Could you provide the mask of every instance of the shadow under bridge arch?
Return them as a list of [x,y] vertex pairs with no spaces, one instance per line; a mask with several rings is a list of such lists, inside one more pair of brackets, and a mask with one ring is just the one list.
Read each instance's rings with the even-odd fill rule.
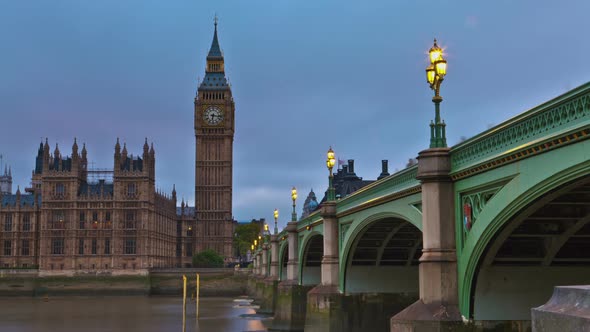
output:
[[422,231],[409,222],[399,217],[384,217],[368,223],[352,239],[352,244],[344,259],[345,266],[343,280],[343,292],[348,293],[388,293],[405,294],[410,302],[418,298],[419,291],[418,276],[418,265],[422,250]]
[[321,281],[321,263],[323,255],[323,235],[319,233],[312,233],[304,239],[302,255],[300,261],[300,285],[318,285]]
[[590,279],[590,176],[585,175],[540,194],[524,208],[502,222],[501,227],[493,233],[490,226],[490,240],[481,256],[473,255],[473,259],[477,259],[478,265],[473,277],[471,303],[473,319],[485,321],[530,321],[531,308],[544,304],[551,296],[554,286],[565,285],[587,284]]

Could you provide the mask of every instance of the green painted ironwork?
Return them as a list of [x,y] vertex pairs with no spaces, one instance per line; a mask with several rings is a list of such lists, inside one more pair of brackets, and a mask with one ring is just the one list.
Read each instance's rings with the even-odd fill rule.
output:
[[438,95],[438,89],[434,98],[432,99],[435,105],[435,120],[430,125],[431,129],[430,148],[442,148],[447,147],[446,136],[446,125],[440,116],[440,104],[443,98]]
[[284,264],[283,259],[285,255],[285,250],[288,250],[288,241],[283,241],[283,242],[279,244],[279,256],[277,262],[278,260],[278,277],[279,281],[283,281],[283,269]]
[[504,181],[501,185],[495,184],[490,187],[479,189],[475,192],[469,192],[460,194],[460,209],[461,207],[460,221],[457,225],[462,231],[461,248],[469,234],[469,230],[465,227],[464,218],[466,217],[465,212],[463,207],[467,204],[470,206],[471,212],[470,216],[472,225],[476,223],[480,213],[484,208],[488,202],[503,186],[508,181]]
[[335,189],[333,186],[333,176],[332,171],[330,168],[329,183],[327,194],[327,201],[332,201],[336,200],[335,193]]
[[404,190],[419,186],[420,186],[420,182],[416,179],[418,167],[414,165],[375,182],[365,187],[338,201],[336,208],[338,214],[342,213],[368,202],[370,202],[389,195],[401,192]]
[[422,231],[422,214],[411,205],[421,199],[421,193],[417,193],[408,196],[376,206],[356,212],[338,220],[343,225],[348,225],[343,233],[342,229],[339,234],[342,238],[340,239],[339,256],[340,261],[339,286],[341,291],[345,291],[345,278],[347,265],[354,242],[362,232],[364,228],[377,221],[387,218],[398,218],[409,222]]
[[310,226],[322,220],[321,213],[320,215],[320,210],[316,210],[304,219],[300,219],[297,223],[297,227],[298,231],[299,232],[307,230],[307,226]]
[[346,234],[352,223],[352,219],[351,221],[345,222],[340,222],[339,225],[339,248],[342,248],[343,243],[344,239],[346,236]]
[[304,256],[308,245],[311,239],[316,236],[323,236],[323,225],[319,225],[309,232],[300,233],[298,237],[299,241],[298,251],[298,272],[297,274],[299,283],[300,285],[303,281]]
[[[463,247],[457,247],[458,263],[459,301],[462,315],[470,318],[473,314],[471,300],[476,280],[477,270],[487,247],[506,223],[510,222],[519,213],[533,202],[562,185],[590,174],[590,160],[587,160],[587,153],[590,149],[590,141],[586,140],[579,143],[571,145],[508,165],[456,182],[455,189],[459,193],[467,188],[480,187],[502,178],[513,178],[507,183],[492,197],[478,214],[478,218],[465,240]],[[461,241],[460,234],[456,241]]]
[[452,173],[468,168],[495,157],[504,152],[546,137],[558,135],[574,127],[581,127],[590,124],[590,83],[587,83],[515,117],[452,148],[451,153]]

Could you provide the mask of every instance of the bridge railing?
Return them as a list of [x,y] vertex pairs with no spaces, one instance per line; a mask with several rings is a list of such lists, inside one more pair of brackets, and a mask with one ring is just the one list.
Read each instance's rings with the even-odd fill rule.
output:
[[[420,182],[416,179],[417,171],[417,164],[368,185],[342,199],[338,200],[336,206],[338,215],[349,213],[359,208],[364,208],[371,204],[381,204],[384,200],[393,199],[396,194],[404,193],[405,191],[413,188],[419,190]],[[298,224],[297,228],[301,232],[313,227],[322,221],[320,211],[316,210],[305,218],[298,220]],[[279,235],[279,239],[283,240],[287,235],[284,229]]]
[[451,151],[452,174],[478,165],[512,151],[526,146],[533,143],[538,143],[555,136],[562,135],[580,128],[590,126],[590,82],[583,85],[514,117],[497,126],[490,129],[453,147]]
[[416,178],[418,169],[418,165],[414,165],[374,182],[358,190],[337,202],[337,215],[345,214],[362,207],[363,208],[368,205],[381,203],[385,200],[412,188],[420,187],[420,183]]

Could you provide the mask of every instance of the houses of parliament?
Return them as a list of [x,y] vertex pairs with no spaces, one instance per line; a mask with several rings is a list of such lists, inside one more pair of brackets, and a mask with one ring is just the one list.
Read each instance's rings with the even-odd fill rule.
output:
[[156,154],[154,146],[146,141],[137,154],[128,150],[128,146],[114,139],[113,169],[93,169],[88,167],[88,152],[85,145],[79,146],[75,138],[70,149],[61,151],[57,144],[52,149],[47,139],[39,145],[33,167],[31,186],[13,193],[11,171],[7,168],[0,175],[0,268],[38,268],[41,275],[106,272],[113,274],[146,274],[149,269],[190,266],[193,254],[211,248],[229,260],[233,255],[233,236],[235,225],[232,212],[232,191],[234,120],[235,107],[230,87],[225,76],[224,59],[217,37],[216,21],[213,41],[208,54],[204,79],[199,84],[194,102],[194,123],[196,143],[195,188],[195,207],[189,207],[183,200],[179,207],[175,188],[168,194],[156,190]]

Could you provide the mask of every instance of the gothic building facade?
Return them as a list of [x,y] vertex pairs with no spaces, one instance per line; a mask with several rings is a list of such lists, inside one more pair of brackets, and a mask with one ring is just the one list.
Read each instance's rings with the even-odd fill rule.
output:
[[0,268],[37,267],[41,273],[94,273],[98,271],[120,274],[145,273],[151,268],[190,266],[193,254],[211,248],[228,260],[235,255],[233,248],[233,235],[236,223],[233,218],[232,206],[233,149],[235,106],[231,89],[225,75],[224,59],[217,37],[216,21],[213,42],[207,57],[206,75],[198,88],[194,103],[194,123],[196,143],[195,186],[195,207],[189,207],[183,200],[178,208],[175,188],[169,196],[160,192],[155,187],[155,150],[145,142],[142,153],[132,156],[124,143],[122,148],[118,139],[115,145],[113,169],[97,171],[89,168],[85,144],[80,151],[75,139],[69,156],[62,155],[58,146],[51,152],[47,140],[39,145],[30,187],[24,195],[19,189],[12,195],[12,179],[9,169],[0,179]]
[[176,247],[177,223],[175,190],[169,196],[155,190],[155,152],[153,146],[149,147],[146,141],[143,147],[143,153],[136,156],[129,154],[125,145],[121,148],[118,139],[115,148],[113,170],[101,171],[108,179],[93,179],[93,170],[88,170],[87,151],[84,145],[79,153],[77,142],[73,143],[71,155],[63,156],[58,146],[51,152],[47,141],[39,146],[31,187],[26,189],[27,194],[22,194],[19,188],[15,194],[0,194],[0,267],[38,267],[41,273],[78,273],[106,271],[122,274],[146,273],[149,268],[170,267],[177,265]]

